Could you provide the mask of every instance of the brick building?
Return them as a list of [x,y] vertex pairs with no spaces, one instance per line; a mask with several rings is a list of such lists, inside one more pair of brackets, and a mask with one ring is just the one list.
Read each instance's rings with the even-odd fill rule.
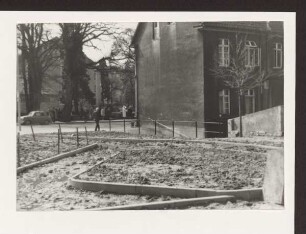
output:
[[238,110],[237,93],[219,82],[211,71],[217,58],[220,66],[227,66],[231,53],[229,46],[237,35],[242,35],[246,38],[245,45],[249,51],[246,57],[246,65],[257,67],[269,73],[271,77],[258,87],[246,91],[244,95],[243,113],[247,114],[263,110],[283,104],[283,22],[261,22],[147,22],[138,24],[132,43],[135,48],[136,56],[137,100],[137,111],[140,119],[153,118],[180,120],[215,121],[233,118],[238,116]]

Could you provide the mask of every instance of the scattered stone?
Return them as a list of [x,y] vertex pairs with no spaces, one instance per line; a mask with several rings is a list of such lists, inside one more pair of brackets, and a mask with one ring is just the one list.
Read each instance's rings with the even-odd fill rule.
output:
[[53,170],[51,169],[47,172],[49,173],[53,173]]

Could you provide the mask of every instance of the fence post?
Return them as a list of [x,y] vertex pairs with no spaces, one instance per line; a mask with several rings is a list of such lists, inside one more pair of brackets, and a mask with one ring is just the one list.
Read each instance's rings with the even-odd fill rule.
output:
[[17,167],[21,166],[20,165],[20,132],[18,132],[17,135]]
[[58,155],[60,152],[60,129],[58,129],[58,135],[57,133],[58,137],[58,145],[57,143],[58,147],[58,151],[57,149]]
[[32,134],[34,141],[36,141],[35,136],[32,125],[31,121],[30,123]]
[[195,129],[196,139],[198,136],[198,124],[196,120],[195,122]]
[[109,131],[111,131],[111,119],[109,119]]
[[78,132],[78,128],[76,128],[76,133],[77,145],[77,149],[79,146],[79,139]]
[[63,137],[61,129],[61,126],[59,122],[59,127],[61,139],[61,140],[63,144]]
[[126,122],[125,124],[125,118],[123,122],[124,124],[124,134],[126,131],[126,124],[125,126]]
[[88,140],[87,129],[85,125],[85,131],[87,146],[88,144]]
[[156,136],[157,130],[156,132],[157,128],[157,124],[156,120],[154,120],[155,134]]
[[138,133],[140,136],[140,119],[136,120],[138,121]]
[[174,124],[175,124],[173,120],[172,123],[172,133],[173,139],[175,134],[174,129]]

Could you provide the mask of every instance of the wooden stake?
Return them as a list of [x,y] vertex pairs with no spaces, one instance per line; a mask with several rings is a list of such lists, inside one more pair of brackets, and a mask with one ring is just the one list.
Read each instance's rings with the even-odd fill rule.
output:
[[57,143],[58,147],[58,155],[60,152],[60,129],[58,129],[58,135],[57,133],[58,137],[58,145]]
[[157,130],[156,132],[157,128],[157,123],[155,119],[154,123],[155,129],[155,136],[156,134]]
[[88,146],[88,138],[87,129],[85,125],[85,128],[86,140]]
[[172,121],[172,134],[174,139],[174,133],[175,135],[174,128],[174,121]]
[[61,127],[60,123],[59,126],[59,127],[61,139],[61,140],[63,144],[63,137]]
[[76,133],[77,145],[77,149],[79,146],[79,141],[78,128],[76,128]]

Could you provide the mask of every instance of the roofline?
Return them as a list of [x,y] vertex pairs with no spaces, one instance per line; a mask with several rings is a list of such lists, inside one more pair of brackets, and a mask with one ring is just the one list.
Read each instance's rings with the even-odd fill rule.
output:
[[[254,29],[245,28],[237,26],[236,28],[235,26],[229,27],[221,25],[210,26],[212,25],[206,26],[205,23],[207,22],[203,22],[200,24],[195,26],[194,28],[196,28],[201,31],[207,31],[205,30],[214,31],[221,31],[236,32],[234,31],[242,32],[246,32],[255,34],[260,33],[270,33],[278,35],[283,35],[282,32],[271,28],[261,29],[258,28]],[[211,23],[215,23],[213,22],[208,22]],[[215,22],[218,23],[220,22]],[[235,22],[234,20],[233,22]]]

